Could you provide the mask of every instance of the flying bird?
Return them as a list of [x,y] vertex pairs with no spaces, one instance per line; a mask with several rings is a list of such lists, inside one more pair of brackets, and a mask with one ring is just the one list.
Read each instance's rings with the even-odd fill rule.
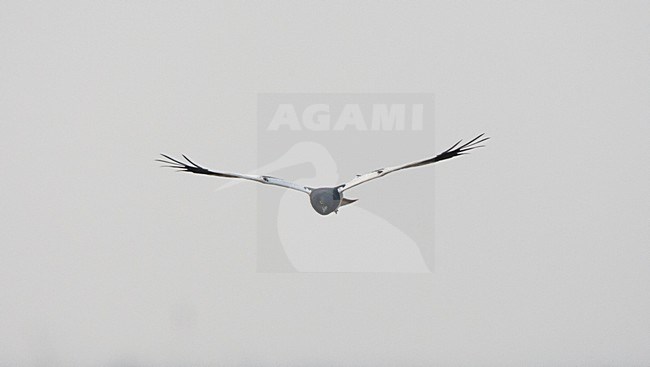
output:
[[337,214],[340,207],[354,203],[357,199],[345,198],[343,194],[346,190],[361,184],[400,170],[423,166],[466,154],[471,150],[482,147],[481,143],[485,142],[490,137],[484,137],[483,133],[473,139],[461,145],[462,140],[458,142],[443,152],[433,157],[396,166],[382,168],[360,175],[345,183],[334,187],[326,187],[314,188],[298,184],[274,177],[263,175],[243,174],[209,170],[196,164],[186,156],[182,155],[187,163],[182,162],[165,154],[160,155],[165,159],[156,159],[156,161],[164,163],[163,167],[167,167],[196,174],[207,175],[228,178],[244,179],[264,184],[273,185],[302,192],[309,195],[312,208],[320,215],[327,215],[333,212]]

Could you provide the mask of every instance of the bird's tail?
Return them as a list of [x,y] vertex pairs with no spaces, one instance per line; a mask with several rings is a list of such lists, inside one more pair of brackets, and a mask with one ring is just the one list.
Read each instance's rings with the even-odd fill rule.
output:
[[341,205],[341,207],[346,205],[351,204],[357,201],[359,199],[353,199],[343,198],[340,207]]

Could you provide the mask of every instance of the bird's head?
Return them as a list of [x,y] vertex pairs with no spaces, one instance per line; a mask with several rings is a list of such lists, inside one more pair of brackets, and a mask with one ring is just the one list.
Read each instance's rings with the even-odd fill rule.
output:
[[313,189],[310,194],[310,201],[313,208],[316,212],[322,215],[327,215],[337,210],[341,203],[341,196],[337,188],[320,188],[316,189]]

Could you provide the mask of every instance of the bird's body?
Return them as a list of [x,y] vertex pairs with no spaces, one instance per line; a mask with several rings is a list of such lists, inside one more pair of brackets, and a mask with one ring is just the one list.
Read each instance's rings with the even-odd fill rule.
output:
[[344,198],[342,194],[339,190],[340,186],[338,187],[324,188],[312,189],[310,193],[310,201],[313,208],[316,212],[322,215],[327,215],[333,212],[337,212],[339,208],[345,205],[351,204],[357,200],[353,199]]
[[279,186],[308,194],[312,208],[320,215],[328,215],[333,212],[337,213],[339,208],[345,205],[352,204],[357,199],[344,198],[344,191],[361,184],[400,170],[431,164],[465,154],[470,150],[481,147],[479,144],[489,139],[482,134],[460,146],[461,140],[450,148],[434,157],[396,166],[377,169],[362,175],[358,175],[350,181],[335,187],[329,187],[313,188],[286,181],[275,177],[262,175],[242,174],[212,171],[197,165],[184,155],[183,156],[187,162],[186,164],[167,155],[161,154],[166,159],[158,159],[159,162],[165,163],[167,167],[197,174],[217,176],[227,178],[235,178],[249,180],[264,184]]
[[342,201],[342,196],[338,189],[339,188],[318,188],[311,191],[309,195],[311,204],[314,210],[318,213],[322,215],[327,215],[332,212],[336,212],[341,205]]

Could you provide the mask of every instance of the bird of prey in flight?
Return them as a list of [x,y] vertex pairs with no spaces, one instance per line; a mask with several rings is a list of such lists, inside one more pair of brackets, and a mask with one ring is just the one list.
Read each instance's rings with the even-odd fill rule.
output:
[[243,179],[299,191],[309,195],[312,207],[318,214],[327,215],[333,212],[337,213],[339,208],[352,203],[358,200],[345,198],[343,194],[346,190],[361,184],[400,170],[431,164],[465,154],[469,151],[484,146],[480,144],[489,139],[482,134],[461,145],[462,140],[443,152],[433,157],[395,166],[382,168],[360,175],[345,183],[334,187],[313,188],[286,181],[275,177],[263,175],[243,174],[209,170],[196,164],[183,154],[186,164],[167,155],[161,154],[164,158],[155,160],[165,164],[164,166],[191,173],[229,178]]

